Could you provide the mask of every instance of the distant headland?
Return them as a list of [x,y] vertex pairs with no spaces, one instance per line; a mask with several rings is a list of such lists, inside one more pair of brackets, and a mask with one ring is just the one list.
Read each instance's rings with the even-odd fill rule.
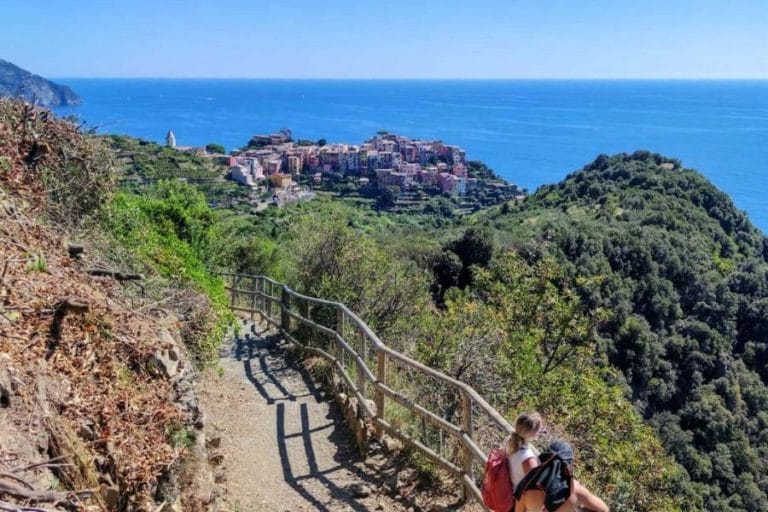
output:
[[17,97],[44,106],[58,106],[79,105],[81,101],[80,97],[67,86],[57,84],[23,69],[7,61],[0,59],[0,96]]

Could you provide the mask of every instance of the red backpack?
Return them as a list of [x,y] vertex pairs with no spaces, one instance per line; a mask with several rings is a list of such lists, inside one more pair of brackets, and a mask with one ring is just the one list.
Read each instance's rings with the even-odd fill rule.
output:
[[506,451],[497,447],[491,451],[486,462],[482,491],[482,497],[485,504],[488,508],[495,512],[509,512],[513,510],[515,505],[514,491],[511,483]]

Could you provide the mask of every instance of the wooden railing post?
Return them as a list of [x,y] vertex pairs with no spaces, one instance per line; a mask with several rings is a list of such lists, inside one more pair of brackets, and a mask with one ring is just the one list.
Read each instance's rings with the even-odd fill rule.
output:
[[[386,385],[387,381],[387,364],[386,353],[382,350],[377,350],[377,380],[379,384]],[[376,417],[383,421],[385,420],[384,403],[384,393],[377,385],[374,396],[374,401],[376,409]],[[378,423],[374,422],[375,434],[376,437],[380,442],[383,437],[384,432],[382,428]]]
[[236,291],[239,279],[239,275],[234,274],[236,275],[232,275],[231,287],[230,292],[230,307],[235,307]]
[[[344,338],[344,327],[345,321],[344,312],[341,307],[337,307],[336,331],[343,340]],[[333,340],[333,353],[342,364],[343,367],[344,361],[343,357],[344,351],[337,341],[338,340]]]
[[[300,323],[298,336],[301,340],[303,344],[307,345],[309,342],[309,334],[310,330],[308,326],[303,322]],[[309,321],[309,310],[310,312],[309,302],[306,300],[299,300],[299,312],[300,316]]]
[[[267,299],[268,301],[268,315],[272,320],[273,313],[273,309],[275,305],[273,301],[271,299]],[[272,282],[267,282],[269,292],[268,293],[269,297],[274,297],[274,286]]]
[[[472,408],[472,398],[465,392],[461,392],[462,412],[462,429],[471,439],[473,435]],[[474,481],[473,462],[473,458],[472,453],[468,446],[463,443],[461,452],[463,472],[470,478],[470,481]],[[470,491],[465,483],[462,489],[462,498],[466,501],[470,495]]]
[[282,288],[281,303],[280,310],[281,308],[281,329],[287,332],[290,326],[290,316],[288,312],[290,308],[290,296],[288,291],[288,287],[284,285]]
[[366,363],[366,338],[365,334],[362,330],[358,330],[360,343],[360,349],[358,353],[363,362],[358,364],[357,385],[360,392],[363,397],[367,396],[366,395],[366,382],[362,365]]
[[255,318],[255,314],[257,307],[256,300],[257,302],[258,282],[257,277],[253,276],[252,279],[251,291],[250,312],[250,318],[253,323]]
[[263,277],[257,277],[257,289],[259,292],[259,311],[261,316],[263,320],[266,320],[267,315],[266,308],[266,304],[267,302],[264,296],[265,290],[265,281]]

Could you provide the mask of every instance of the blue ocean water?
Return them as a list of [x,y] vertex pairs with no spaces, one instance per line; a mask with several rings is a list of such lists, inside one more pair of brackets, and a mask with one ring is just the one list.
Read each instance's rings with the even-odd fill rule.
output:
[[532,190],[543,184],[556,182],[594,159],[600,153],[630,152],[643,148],[680,159],[685,166],[695,168],[732,197],[738,207],[748,213],[753,223],[768,234],[768,208],[764,201],[768,186],[768,81],[443,80],[242,80],[174,79],[60,79],[84,98],[81,107],[57,109],[61,114],[74,114],[101,132],[122,133],[162,142],[169,128],[173,130],[180,145],[222,144],[229,150],[244,145],[253,134],[273,132],[283,127],[291,128],[295,138],[360,143],[381,129],[415,138],[435,138],[464,147],[470,159],[482,159],[506,179]]

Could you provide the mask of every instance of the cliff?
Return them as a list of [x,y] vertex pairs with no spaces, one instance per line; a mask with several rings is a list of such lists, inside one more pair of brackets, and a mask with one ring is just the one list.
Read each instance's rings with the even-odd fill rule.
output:
[[81,103],[80,97],[72,91],[69,87],[57,84],[23,69],[9,62],[0,59],[0,96],[19,97],[27,101],[32,102],[45,106],[56,106],[77,105]]

